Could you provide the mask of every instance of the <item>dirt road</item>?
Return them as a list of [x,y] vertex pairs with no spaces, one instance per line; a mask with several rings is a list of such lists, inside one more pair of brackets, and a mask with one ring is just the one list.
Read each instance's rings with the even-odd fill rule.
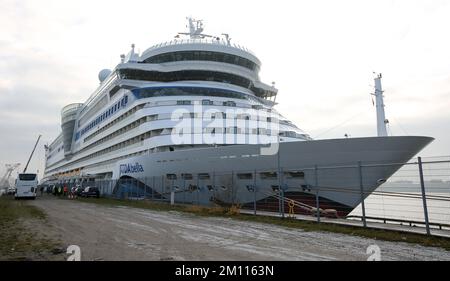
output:
[[81,246],[81,260],[366,260],[369,256],[366,252],[367,247],[374,244],[379,245],[382,260],[450,260],[450,252],[443,249],[426,247],[405,243],[386,242],[340,234],[320,232],[305,232],[299,229],[293,229],[271,225],[241,221],[223,218],[203,217],[177,212],[162,212],[124,207],[108,207],[101,205],[45,197],[29,203],[42,208],[48,215],[48,221],[52,226],[50,230],[46,227],[47,234],[61,240],[64,244]]

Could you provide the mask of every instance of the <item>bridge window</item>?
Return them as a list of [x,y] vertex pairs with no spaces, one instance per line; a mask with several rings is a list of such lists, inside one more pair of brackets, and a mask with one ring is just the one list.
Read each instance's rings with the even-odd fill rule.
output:
[[119,74],[122,79],[127,79],[149,81],[171,82],[176,81],[209,81],[220,82],[240,86],[246,88],[253,88],[253,84],[250,80],[238,75],[222,72],[215,71],[197,70],[185,70],[169,72],[149,71],[142,70],[136,69],[120,69]]
[[36,178],[36,174],[19,174],[19,180],[24,181],[34,181]]
[[179,61],[210,61],[226,63],[232,64],[240,66],[247,68],[251,70],[259,71],[259,66],[251,60],[238,56],[226,53],[219,52],[203,51],[180,51],[176,52],[165,53],[153,56],[144,60],[144,63],[163,63]]

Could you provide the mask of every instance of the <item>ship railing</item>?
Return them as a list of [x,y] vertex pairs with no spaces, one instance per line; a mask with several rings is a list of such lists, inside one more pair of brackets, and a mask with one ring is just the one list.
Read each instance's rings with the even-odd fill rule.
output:
[[[164,106],[170,106],[177,105],[177,101],[162,101],[160,102],[150,102],[146,103],[145,108],[159,107]],[[236,108],[254,109],[260,111],[264,111],[269,113],[273,111],[272,109],[268,108],[253,108],[251,104],[237,103],[236,104]],[[213,101],[212,105],[217,106],[224,106],[223,102],[219,102]],[[195,101],[191,104],[195,104],[202,105],[201,101]],[[291,125],[293,124],[288,124]]]
[[205,44],[219,45],[231,47],[244,51],[253,55],[255,55],[253,52],[244,46],[239,44],[231,43],[230,44],[226,41],[222,39],[218,40],[214,39],[176,39],[164,42],[151,46],[149,49],[144,52],[144,54],[150,51],[160,48],[168,46],[176,45],[189,44],[198,44],[196,43]]
[[[385,224],[389,223],[406,224],[410,226],[411,227],[413,227],[417,225],[421,225],[423,227],[427,224],[423,221],[416,220],[400,219],[381,217],[365,216],[365,219],[368,220],[374,221],[381,222]],[[433,226],[440,230],[444,228],[450,228],[450,224],[435,222],[429,222],[429,226]],[[359,215],[350,215],[345,218],[350,219],[354,219],[363,220],[363,217]]]
[[62,108],[61,113],[63,115],[70,114],[68,113],[76,112],[79,108],[83,106],[83,103],[71,103],[73,104],[66,105],[66,106]]

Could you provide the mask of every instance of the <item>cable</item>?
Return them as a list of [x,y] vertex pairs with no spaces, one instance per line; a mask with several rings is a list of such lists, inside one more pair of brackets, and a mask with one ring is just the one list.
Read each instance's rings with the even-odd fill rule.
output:
[[323,135],[339,127],[340,127],[353,119],[365,112],[367,111],[365,110],[363,110],[359,112],[351,117],[347,119],[341,123],[335,126],[330,128],[323,132],[313,137],[313,139],[315,139],[322,135]]

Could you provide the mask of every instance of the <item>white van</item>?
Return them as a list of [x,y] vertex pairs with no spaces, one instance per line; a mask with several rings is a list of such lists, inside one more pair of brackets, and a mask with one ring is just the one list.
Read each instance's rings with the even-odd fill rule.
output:
[[27,173],[22,173],[18,175],[18,177],[15,182],[16,186],[15,199],[26,198],[35,199],[36,197],[37,188],[38,182],[37,174]]

